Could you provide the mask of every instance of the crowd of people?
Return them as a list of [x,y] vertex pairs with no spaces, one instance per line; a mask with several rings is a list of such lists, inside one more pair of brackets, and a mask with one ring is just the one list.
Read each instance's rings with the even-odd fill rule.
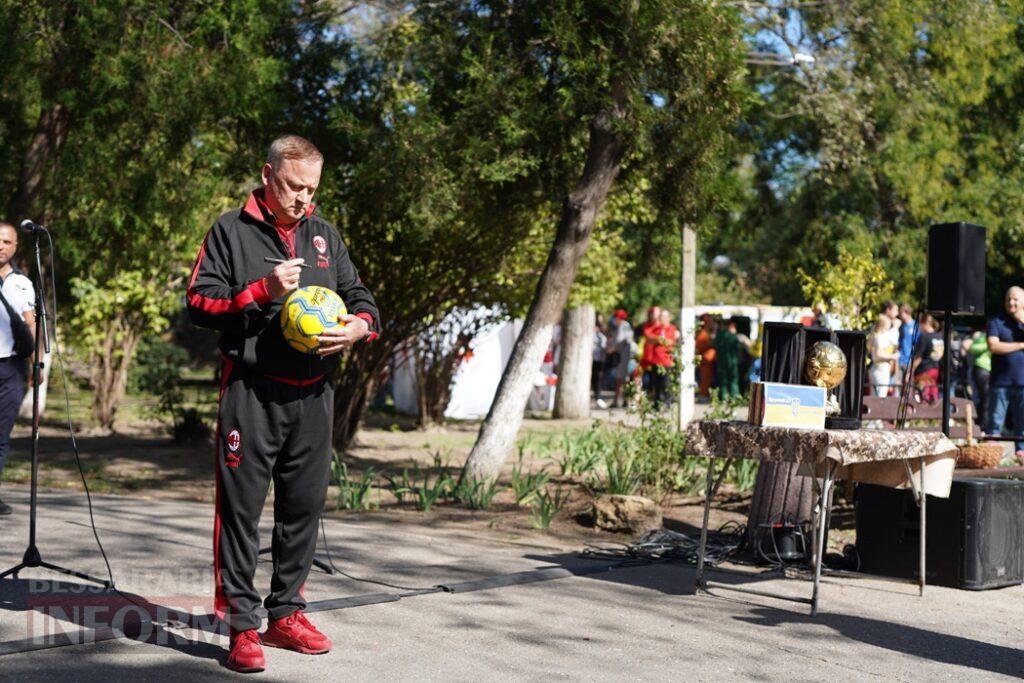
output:
[[[986,434],[1014,436],[1019,457],[1024,455],[1024,289],[1012,286],[1005,295],[1005,311],[991,317],[984,329],[959,329],[954,333],[952,392],[970,398]],[[642,326],[633,326],[625,309],[616,310],[607,322],[598,313],[593,334],[592,394],[599,408],[609,407],[604,392],[612,392],[611,407],[623,406],[624,388],[632,381],[642,388],[657,407],[672,402],[670,387],[679,347],[680,332],[667,309],[652,305]],[[933,402],[941,399],[945,345],[941,322],[927,312],[916,316],[912,305],[886,301],[867,336],[867,391],[877,397],[898,396],[907,387],[919,400]],[[760,335],[752,342],[748,318],[719,319],[704,313],[695,339],[697,400],[707,402],[715,395],[724,401],[744,395],[750,382],[760,378]],[[835,327],[819,310],[805,324]]]
[[612,408],[623,405],[625,387],[630,382],[636,382],[645,391],[657,407],[671,402],[670,390],[671,376],[678,352],[679,331],[672,321],[672,315],[668,309],[655,305],[648,309],[646,320],[638,329],[630,323],[628,311],[621,309],[616,310],[606,325],[601,314],[596,317],[593,339],[593,363],[591,377],[591,390],[598,406],[603,408],[609,406],[602,396],[603,390],[613,390]]
[[[613,392],[611,406],[618,407],[623,404],[624,390],[629,382],[635,382],[649,397],[657,408],[672,402],[671,382],[679,347],[680,335],[669,310],[656,305],[648,309],[645,322],[639,326],[631,325],[627,310],[617,309],[606,324],[602,315],[598,313],[594,328],[591,390],[596,404],[602,408],[609,407],[602,394],[606,391]],[[750,380],[750,373],[756,373],[761,349],[751,339],[741,320],[734,318],[722,320],[704,314],[696,339],[696,350],[701,359],[698,368],[698,401],[708,402],[713,392],[724,400],[741,396]]]
[[[1009,435],[1014,438],[1018,458],[1024,456],[1024,289],[1014,286],[1007,291],[1004,301],[1004,311],[990,318],[984,329],[956,329],[952,331],[951,363],[953,371],[949,381],[952,394],[970,398],[987,435]],[[906,378],[910,380],[908,387],[920,400],[933,402],[941,399],[941,387],[947,383],[942,371],[945,348],[942,323],[929,313],[923,313],[915,319],[911,306],[887,302],[868,336],[869,382],[872,395],[884,397],[899,394]]]

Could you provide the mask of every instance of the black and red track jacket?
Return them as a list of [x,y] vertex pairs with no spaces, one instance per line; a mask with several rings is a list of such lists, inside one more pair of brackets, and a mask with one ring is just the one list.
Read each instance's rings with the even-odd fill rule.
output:
[[197,257],[187,290],[187,306],[193,324],[222,331],[218,346],[225,357],[265,375],[284,380],[315,380],[331,372],[338,365],[337,355],[322,357],[297,351],[285,342],[278,317],[285,297],[271,299],[264,279],[275,266],[264,261],[265,257],[280,259],[301,258],[312,268],[301,269],[299,286],[319,285],[338,292],[349,312],[366,320],[371,331],[370,341],[379,334],[379,313],[372,295],[360,279],[343,241],[334,227],[311,210],[295,227],[291,245],[286,243],[262,202],[262,189],[251,194],[244,208],[223,214],[208,232]]

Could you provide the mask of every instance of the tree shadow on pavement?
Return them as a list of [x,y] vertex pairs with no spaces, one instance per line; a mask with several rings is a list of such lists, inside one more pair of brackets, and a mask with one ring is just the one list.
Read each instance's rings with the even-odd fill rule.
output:
[[937,632],[899,623],[846,614],[820,613],[814,617],[792,612],[767,608],[756,608],[752,616],[733,616],[736,620],[760,627],[773,627],[798,624],[830,627],[844,637],[877,647],[941,663],[968,667],[982,671],[1024,679],[1024,650],[989,643],[964,637]]

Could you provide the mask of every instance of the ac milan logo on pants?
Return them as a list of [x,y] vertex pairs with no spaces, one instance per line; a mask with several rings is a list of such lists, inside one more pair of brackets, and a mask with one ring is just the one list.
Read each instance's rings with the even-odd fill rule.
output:
[[233,429],[229,433],[226,440],[228,448],[225,459],[228,466],[236,469],[240,463],[242,455],[239,451],[241,443],[241,438],[240,433],[237,429]]

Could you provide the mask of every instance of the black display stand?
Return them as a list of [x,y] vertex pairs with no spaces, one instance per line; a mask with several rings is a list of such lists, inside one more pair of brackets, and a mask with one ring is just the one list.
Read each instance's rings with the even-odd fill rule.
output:
[[808,327],[797,323],[769,322],[763,325],[761,381],[809,385],[804,372],[807,351],[817,342],[824,341],[836,344],[846,356],[848,369],[845,379],[834,391],[840,406],[840,415],[827,417],[825,425],[829,429],[857,429],[861,427],[864,376],[866,357],[866,334],[856,331],[834,331],[819,327]]

